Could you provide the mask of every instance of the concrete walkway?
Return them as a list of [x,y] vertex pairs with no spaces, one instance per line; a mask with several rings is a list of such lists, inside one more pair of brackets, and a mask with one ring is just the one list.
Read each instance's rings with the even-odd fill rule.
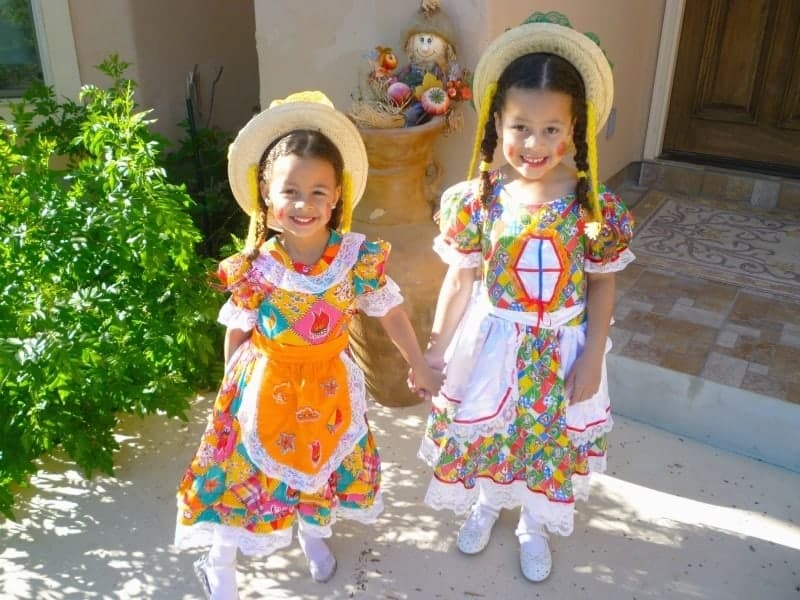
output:
[[[553,540],[554,570],[548,581],[537,585],[526,582],[519,573],[514,514],[504,513],[485,552],[472,558],[460,555],[454,545],[459,519],[448,513],[433,511],[420,504],[429,474],[415,456],[426,413],[424,406],[389,410],[373,404],[372,420],[384,460],[385,514],[374,527],[340,521],[331,544],[339,560],[338,574],[326,586],[311,583],[297,544],[266,560],[241,558],[239,572],[242,599],[497,599],[547,598],[574,599],[800,599],[800,474],[714,449],[620,417],[610,440],[609,473],[594,480],[591,501],[579,506],[575,532],[570,538]],[[159,417],[127,420],[121,428],[117,478],[99,477],[86,481],[68,460],[48,459],[18,509],[19,522],[0,522],[0,598],[48,600],[103,598],[197,599],[203,596],[190,567],[197,554],[176,553],[170,546],[174,524],[174,489],[197,445],[211,400],[200,397],[189,425]]]

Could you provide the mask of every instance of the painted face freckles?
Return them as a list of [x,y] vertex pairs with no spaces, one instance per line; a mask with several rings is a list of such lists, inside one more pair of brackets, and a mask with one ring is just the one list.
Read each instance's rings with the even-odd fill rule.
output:
[[285,236],[295,236],[299,238],[328,237],[328,226],[333,209],[340,198],[341,190],[336,183],[335,173],[331,164],[323,159],[289,155],[280,157],[274,162],[269,182],[261,182],[261,192],[265,197],[272,213],[283,229]]
[[529,90],[512,88],[507,91],[502,113],[495,115],[495,126],[503,141],[502,146],[505,159],[522,177],[532,180],[540,180],[546,177],[562,160],[569,148],[572,136],[572,98],[565,93],[540,90]]

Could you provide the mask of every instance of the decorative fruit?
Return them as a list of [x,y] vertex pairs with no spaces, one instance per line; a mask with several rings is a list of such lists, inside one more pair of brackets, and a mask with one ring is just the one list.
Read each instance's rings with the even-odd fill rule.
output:
[[440,87],[435,87],[427,90],[422,94],[421,101],[423,108],[427,113],[435,115],[441,115],[446,113],[450,106],[450,99],[445,90]]
[[387,95],[390,102],[396,106],[403,106],[408,102],[412,95],[412,91],[408,84],[398,81],[390,85],[387,90]]
[[410,127],[422,124],[429,120],[430,116],[425,110],[420,102],[413,102],[405,112],[405,126]]
[[388,71],[390,71],[397,67],[398,61],[395,55],[391,49],[385,48],[380,57],[380,65]]

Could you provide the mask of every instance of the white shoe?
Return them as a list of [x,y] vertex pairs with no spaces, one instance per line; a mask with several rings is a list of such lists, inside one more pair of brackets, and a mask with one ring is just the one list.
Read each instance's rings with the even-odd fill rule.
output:
[[312,579],[316,582],[320,583],[324,583],[330,580],[335,574],[337,567],[337,562],[333,554],[325,542],[322,538],[308,535],[301,530],[298,535],[301,548],[306,556],[307,562]]
[[194,562],[194,570],[202,586],[206,596],[210,600],[239,600],[238,591],[236,581],[236,567],[235,563],[218,566],[209,564],[207,555],[204,555]]
[[540,541],[534,542],[528,542],[520,544],[520,564],[522,572],[526,579],[533,582],[539,582],[543,581],[550,575],[552,568],[552,558],[547,537],[541,536],[544,545],[543,549]]
[[316,561],[308,560],[308,565],[311,576],[314,581],[318,583],[325,583],[332,579],[337,569],[337,561],[331,552],[328,558],[321,561]]
[[472,510],[460,529],[457,538],[457,546],[460,551],[465,554],[471,555],[479,553],[486,548],[490,539],[491,533],[498,516],[476,505]]

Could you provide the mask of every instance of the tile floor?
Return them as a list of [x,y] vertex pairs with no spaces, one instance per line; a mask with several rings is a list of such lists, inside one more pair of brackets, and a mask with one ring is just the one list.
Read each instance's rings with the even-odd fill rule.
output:
[[[714,281],[694,273],[690,275],[666,268],[642,253],[635,262],[617,276],[616,325],[612,328],[613,352],[631,358],[794,403],[800,404],[800,297],[784,294],[775,294],[743,284],[739,285]],[[648,214],[648,195],[653,193],[652,187],[674,187],[670,196],[684,202],[692,202],[691,187],[697,188],[698,196],[714,184],[727,191],[736,185],[737,176],[732,176],[733,183],[721,181],[719,173],[706,174],[705,179],[686,183],[675,168],[670,168],[668,177],[621,186],[618,190],[639,221]],[[746,212],[754,209],[752,204],[731,202],[726,208]],[[696,178],[696,169],[690,169],[691,178]],[[636,238],[631,246],[636,253]]]

